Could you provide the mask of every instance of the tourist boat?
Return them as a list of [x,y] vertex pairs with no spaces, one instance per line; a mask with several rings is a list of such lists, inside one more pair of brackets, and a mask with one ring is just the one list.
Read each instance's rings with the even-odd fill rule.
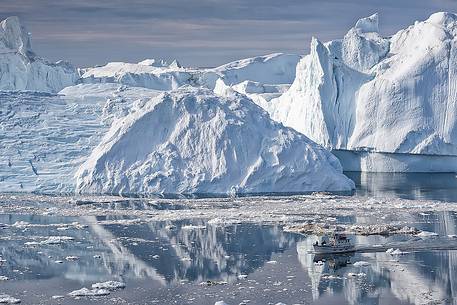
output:
[[320,242],[316,241],[313,245],[315,254],[323,254],[344,253],[355,252],[355,247],[351,240],[343,234],[334,233],[330,235],[326,235],[322,237]]

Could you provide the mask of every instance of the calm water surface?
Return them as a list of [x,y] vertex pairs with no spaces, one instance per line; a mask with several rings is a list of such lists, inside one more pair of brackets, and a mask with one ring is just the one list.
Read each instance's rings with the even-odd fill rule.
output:
[[[0,275],[8,277],[7,281],[0,281],[0,292],[21,299],[23,304],[211,304],[223,300],[228,304],[359,304],[457,304],[457,251],[422,251],[393,256],[383,252],[373,253],[359,253],[321,258],[308,253],[316,237],[284,232],[280,226],[242,223],[228,226],[214,226],[200,219],[155,222],[146,224],[100,224],[99,219],[120,221],[120,217],[68,217],[2,214],[0,218]],[[455,175],[399,175],[354,175],[360,195],[393,196],[410,198],[454,200]],[[450,212],[411,215],[408,224],[443,236],[457,234],[457,214]],[[124,281],[127,288],[111,292],[109,296],[73,298],[67,295],[70,291],[108,280]],[[351,236],[358,244],[380,244],[392,241],[415,239],[411,236],[384,237],[380,236],[360,237]],[[337,218],[336,223],[369,223],[375,220],[352,217]],[[49,236],[65,236],[67,240],[51,241]],[[56,299],[57,294],[65,297]]]

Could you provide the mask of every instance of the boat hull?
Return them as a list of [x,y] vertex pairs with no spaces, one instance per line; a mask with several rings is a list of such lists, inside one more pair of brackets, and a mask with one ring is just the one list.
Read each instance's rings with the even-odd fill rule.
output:
[[355,251],[355,247],[351,246],[318,246],[314,245],[314,253],[317,254],[326,254],[345,253],[353,252]]

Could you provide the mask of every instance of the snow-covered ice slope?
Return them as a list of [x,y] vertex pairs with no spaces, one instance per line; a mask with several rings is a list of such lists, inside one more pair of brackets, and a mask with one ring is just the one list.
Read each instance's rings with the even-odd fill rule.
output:
[[127,88],[117,84],[98,84],[96,85],[81,85],[65,88],[62,92],[66,96],[59,96],[40,93],[0,93],[0,192],[74,192],[75,184],[74,175],[79,166],[97,145],[110,126],[113,119],[125,116],[143,101],[148,100],[159,92],[142,88]]
[[302,57],[298,55],[276,53],[268,55],[260,56],[239,60],[229,63],[213,69],[208,70],[208,72],[214,72],[229,85],[234,85],[248,80],[264,84],[290,84],[294,81],[297,64]]
[[292,83],[295,77],[295,67],[300,59],[300,55],[293,55],[276,53],[268,55],[249,58],[232,62],[215,68],[206,68],[202,69],[186,68],[181,67],[176,61],[170,64],[150,59],[141,62],[137,64],[133,63],[116,62],[110,63],[104,66],[86,69],[83,74],[80,81],[84,83],[119,83],[139,87],[144,87],[159,90],[170,90],[175,89],[184,85],[203,86],[212,89],[217,79],[222,78],[228,84],[237,84],[247,80],[259,82],[263,84],[288,84]]
[[67,86],[74,84],[79,76],[75,68],[66,62],[60,61],[56,63],[51,63],[43,59],[36,56],[31,47],[30,35],[20,23],[18,17],[10,17],[0,22],[0,90],[10,90],[14,91],[25,90],[45,92],[57,92]]
[[332,149],[355,150],[390,153],[457,156],[457,15],[449,13],[436,13],[426,20],[418,22],[388,38],[381,36],[378,32],[378,16],[374,15],[360,20],[342,39],[323,43],[316,39],[311,40],[311,53],[303,58],[297,66],[296,79],[288,91],[278,99],[273,100],[270,111],[273,118],[303,133],[316,142]]
[[343,175],[341,167],[337,159],[327,151],[299,133],[271,120],[266,112],[242,95],[234,93],[229,97],[216,96],[211,90],[199,88],[185,87],[180,89],[162,94],[152,99],[141,108],[122,119],[114,122],[110,130],[77,173],[77,191],[84,193],[142,194],[149,193],[188,194],[192,193],[211,194],[278,192],[336,191],[350,191],[354,186],[353,182]]

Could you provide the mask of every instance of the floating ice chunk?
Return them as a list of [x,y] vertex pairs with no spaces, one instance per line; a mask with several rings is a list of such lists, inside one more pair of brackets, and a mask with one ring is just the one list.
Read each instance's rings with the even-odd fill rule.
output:
[[355,273],[349,272],[348,274],[347,272],[347,277],[352,277],[350,278],[359,277],[363,277],[367,275],[364,273]]
[[404,252],[399,249],[397,249],[391,252],[392,255],[402,255],[407,253],[408,252]]
[[266,264],[277,264],[277,261],[275,260],[269,260],[271,261],[267,261]]
[[320,278],[325,279],[329,279],[327,280],[336,279],[340,279],[340,277],[335,275],[325,274]]
[[390,249],[386,250],[386,253],[392,255],[401,255],[406,254],[409,252],[405,252],[397,248],[398,249],[388,248]]
[[216,301],[214,305],[229,305],[225,302],[223,301],[217,301],[217,303]]
[[55,295],[51,297],[53,298],[51,299],[62,299],[65,297],[61,295]]
[[41,244],[61,244],[61,243],[74,240],[74,238],[69,236],[50,236],[49,238],[41,242]]
[[362,267],[372,265],[368,262],[364,261],[358,261],[354,263],[353,266],[358,267]]
[[40,243],[38,242],[33,241],[29,242],[25,242],[24,245],[25,246],[33,247],[39,245]]
[[81,288],[81,289],[70,292],[69,295],[74,297],[87,296],[105,296],[110,294],[110,291],[106,289],[95,289]]
[[434,232],[427,231],[423,231],[419,233],[416,236],[424,238],[426,238],[438,236],[438,234]]
[[0,294],[0,304],[16,304],[21,303],[21,300],[10,296],[5,294]]
[[29,223],[24,221],[16,221],[15,223],[10,226],[17,228],[21,228],[21,229],[25,228],[29,226]]
[[5,276],[0,276],[0,281],[5,281],[9,280],[9,278]]
[[202,230],[206,229],[206,226],[202,225],[185,225],[180,228],[183,230]]
[[67,256],[65,259],[68,261],[75,261],[79,259],[79,257],[77,256]]
[[225,285],[229,283],[225,281],[213,281],[209,280],[205,282],[201,282],[200,285],[205,286],[210,286]]
[[104,289],[108,290],[113,291],[113,290],[122,289],[126,287],[125,283],[117,281],[108,281],[104,282],[96,283],[92,284],[92,288],[95,289]]

